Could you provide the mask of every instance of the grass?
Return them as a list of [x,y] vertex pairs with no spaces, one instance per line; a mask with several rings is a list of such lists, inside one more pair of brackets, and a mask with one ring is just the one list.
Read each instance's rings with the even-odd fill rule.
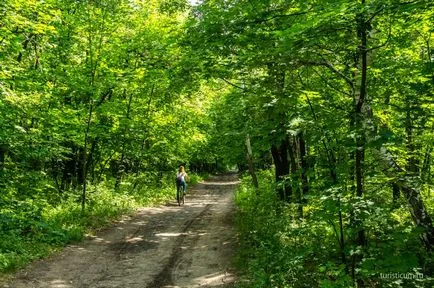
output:
[[[113,190],[114,185],[113,181],[89,186],[86,210],[82,214],[78,193],[71,192],[58,205],[50,204],[45,199],[36,199],[3,203],[0,207],[0,231],[2,235],[0,239],[0,279],[31,262],[49,255],[62,249],[65,245],[82,240],[86,235],[93,234],[98,230],[109,225],[123,215],[133,213],[140,207],[146,207],[159,205],[174,199],[175,191],[173,177],[167,175],[162,177],[154,178],[146,177],[135,179],[125,179],[117,191]],[[193,185],[204,178],[198,175],[191,175],[191,181],[189,185]]]
[[[257,192],[252,186],[250,176],[242,177],[235,199],[238,210],[236,223],[239,237],[239,246],[237,250],[237,266],[242,275],[237,288],[266,288],[273,287],[284,288],[313,287],[334,288],[354,287],[353,279],[348,271],[351,267],[351,255],[357,252],[358,245],[351,242],[354,233],[348,221],[352,205],[344,206],[344,230],[346,242],[346,263],[341,262],[339,245],[333,225],[337,225],[336,202],[332,197],[326,197],[326,191],[313,191],[308,203],[304,207],[304,218],[301,222],[297,217],[297,204],[279,202],[276,196],[272,171],[260,171],[258,175],[260,186]],[[432,267],[432,258],[423,251],[417,232],[404,205],[391,215],[388,203],[379,201],[370,211],[370,206],[364,209],[368,212],[364,217],[369,244],[364,251],[364,260],[357,271],[367,287],[432,287],[433,279],[422,269]],[[410,273],[423,272],[424,278],[419,280],[397,279],[382,279],[379,274],[391,272]]]

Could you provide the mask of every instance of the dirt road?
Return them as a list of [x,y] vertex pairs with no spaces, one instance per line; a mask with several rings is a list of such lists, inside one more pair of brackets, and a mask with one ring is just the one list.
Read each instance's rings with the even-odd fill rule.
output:
[[174,203],[158,208],[146,208],[139,211],[135,216],[124,219],[100,234],[77,245],[69,246],[62,252],[46,260],[36,262],[24,271],[19,272],[11,282],[0,287],[21,288],[71,288],[120,287],[124,288],[193,287],[232,287],[235,281],[231,264],[236,237],[233,225],[234,210],[233,201],[233,192],[237,184],[235,175],[226,175],[212,178],[190,189],[184,206],[179,207]]

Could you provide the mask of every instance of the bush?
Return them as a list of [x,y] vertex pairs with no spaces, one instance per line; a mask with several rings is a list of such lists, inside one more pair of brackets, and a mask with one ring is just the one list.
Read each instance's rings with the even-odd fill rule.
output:
[[[89,186],[85,214],[81,210],[80,197],[72,191],[64,192],[63,200],[56,204],[49,203],[45,200],[46,194],[42,194],[40,199],[31,199],[7,201],[3,200],[0,204],[0,255],[0,272],[8,272],[20,267],[31,261],[45,256],[69,243],[82,240],[87,233],[91,233],[95,229],[105,226],[121,215],[132,212],[139,207],[155,205],[174,199],[175,191],[173,175],[139,175],[139,177],[126,177],[117,192],[113,190],[114,185],[112,181]],[[196,175],[191,175],[191,185],[203,179]]]
[[421,247],[417,232],[407,214],[402,210],[397,210],[395,219],[390,218],[390,211],[386,211],[380,204],[373,206],[369,200],[354,202],[342,200],[342,209],[346,216],[344,220],[345,252],[346,261],[342,262],[342,255],[336,231],[337,219],[335,195],[336,191],[311,191],[308,204],[304,205],[304,217],[301,221],[297,217],[297,205],[279,201],[276,196],[272,171],[263,171],[258,174],[260,186],[257,192],[252,185],[250,177],[243,176],[235,198],[238,207],[237,228],[239,232],[240,247],[237,258],[239,266],[244,275],[239,287],[289,287],[322,287],[326,288],[353,287],[354,282],[351,276],[351,255],[357,251],[357,247],[351,240],[352,231],[348,222],[349,209],[355,205],[366,205],[363,221],[370,245],[365,250],[362,264],[356,268],[367,287],[428,287],[431,280],[426,274],[421,280],[393,279],[381,279],[380,274],[393,272],[402,273],[420,271],[424,267],[430,267],[432,263]]

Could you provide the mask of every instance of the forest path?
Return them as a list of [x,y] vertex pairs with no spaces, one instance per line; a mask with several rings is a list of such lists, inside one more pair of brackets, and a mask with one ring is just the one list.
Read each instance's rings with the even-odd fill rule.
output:
[[178,207],[174,202],[158,208],[144,208],[132,217],[127,217],[94,237],[76,245],[70,245],[61,252],[45,260],[38,261],[16,275],[10,283],[1,285],[0,287],[21,288],[77,288],[116,287],[135,288],[184,287],[188,288],[199,287],[232,287],[235,277],[231,262],[235,246],[236,236],[233,220],[235,212],[233,201],[233,193],[238,182],[235,175],[223,175],[214,177],[189,189],[184,206]]

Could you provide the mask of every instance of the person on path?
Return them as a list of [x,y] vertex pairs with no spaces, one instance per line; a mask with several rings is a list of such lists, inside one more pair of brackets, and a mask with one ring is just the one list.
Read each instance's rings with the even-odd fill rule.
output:
[[189,180],[188,174],[185,171],[185,170],[184,166],[180,166],[178,170],[176,179],[177,189],[180,187],[182,187],[184,195],[186,192],[186,187],[187,189],[186,180]]

